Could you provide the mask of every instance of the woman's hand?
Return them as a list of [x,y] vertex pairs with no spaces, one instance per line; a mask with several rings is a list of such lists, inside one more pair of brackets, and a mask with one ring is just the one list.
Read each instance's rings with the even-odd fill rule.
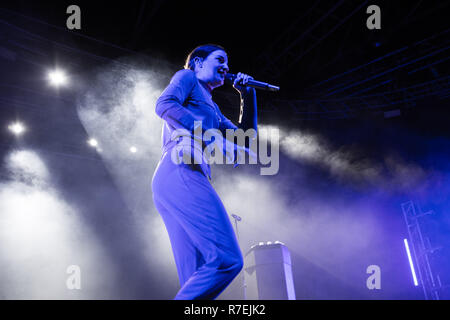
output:
[[246,74],[240,73],[239,72],[236,76],[236,78],[234,81],[233,86],[241,95],[242,96],[248,93],[252,90],[254,90],[253,88],[246,86],[249,80],[253,80],[254,78]]

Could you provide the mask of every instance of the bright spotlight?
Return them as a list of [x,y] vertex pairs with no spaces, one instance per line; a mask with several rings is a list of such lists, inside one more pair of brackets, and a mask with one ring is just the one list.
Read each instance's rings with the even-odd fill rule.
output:
[[87,141],[87,142],[90,146],[95,147],[99,146],[98,145],[98,143],[96,139],[92,138]]
[[25,128],[23,124],[19,122],[17,122],[8,126],[9,130],[14,134],[18,136],[25,132]]
[[48,77],[50,84],[56,87],[58,87],[67,84],[67,77],[65,73],[61,70],[57,69],[50,72],[49,71]]
[[131,147],[130,148],[130,152],[132,153],[136,153],[137,152],[137,148],[133,146]]

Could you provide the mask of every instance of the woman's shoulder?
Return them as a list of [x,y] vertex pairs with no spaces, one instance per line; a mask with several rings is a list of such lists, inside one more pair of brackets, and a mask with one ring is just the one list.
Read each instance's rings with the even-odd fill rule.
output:
[[191,83],[197,80],[195,74],[195,72],[189,69],[182,69],[178,71],[177,71],[172,78],[172,82],[187,82]]

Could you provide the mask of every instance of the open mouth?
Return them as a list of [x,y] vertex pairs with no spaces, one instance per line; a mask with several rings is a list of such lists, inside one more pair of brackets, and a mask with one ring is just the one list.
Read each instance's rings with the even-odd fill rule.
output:
[[222,78],[224,79],[227,72],[223,69],[219,69],[218,72],[218,73],[221,77]]

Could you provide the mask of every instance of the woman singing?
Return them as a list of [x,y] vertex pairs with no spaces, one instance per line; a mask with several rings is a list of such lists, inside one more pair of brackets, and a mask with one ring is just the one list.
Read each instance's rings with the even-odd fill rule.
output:
[[[181,300],[204,299],[214,299],[227,287],[243,267],[243,258],[227,213],[220,199],[210,183],[210,166],[204,160],[189,164],[182,162],[177,164],[170,155],[179,142],[173,139],[174,131],[183,130],[192,136],[194,158],[198,159],[205,142],[194,139],[195,126],[200,122],[203,131],[210,129],[217,129],[225,135],[225,130],[230,129],[257,130],[257,110],[255,89],[244,86],[251,77],[245,74],[238,73],[233,86],[241,95],[241,112],[238,127],[225,117],[212,99],[212,90],[224,84],[225,76],[229,70],[228,65],[228,57],[223,47],[209,44],[197,47],[188,55],[184,69],[177,72],[156,102],[156,114],[164,120],[163,131],[163,154],[153,177],[152,186],[154,203],[163,220],[169,235],[181,286],[175,298]],[[234,146],[242,150],[249,150],[238,146]]]

